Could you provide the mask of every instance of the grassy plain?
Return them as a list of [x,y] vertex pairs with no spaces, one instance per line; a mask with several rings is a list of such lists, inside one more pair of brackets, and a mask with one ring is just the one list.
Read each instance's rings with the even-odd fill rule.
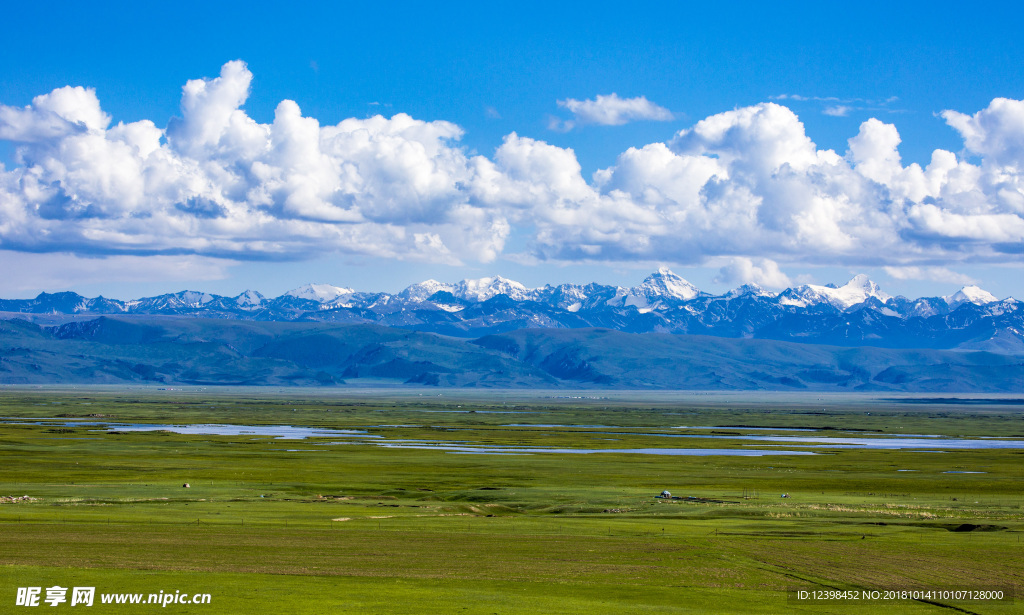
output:
[[[906,403],[845,397],[790,401],[768,397],[725,400],[661,397],[566,399],[537,394],[512,397],[312,393],[305,391],[9,390],[0,395],[0,495],[32,498],[0,504],[0,612],[12,612],[18,586],[97,586],[97,592],[210,592],[211,605],[167,605],[168,613],[436,613],[907,612],[1019,613],[1024,593],[1024,449],[946,449],[938,439],[933,451],[801,446],[730,438],[750,434],[865,436],[913,434],[1024,438],[1024,406],[1009,404]],[[611,453],[502,455],[381,447],[371,440],[411,441],[508,447],[785,449],[817,452],[806,456],[671,456]],[[1001,589],[1020,598],[998,602],[932,600],[794,602],[794,589]],[[187,435],[161,431],[122,431],[105,423],[288,425],[365,430],[370,438],[322,437],[294,441],[254,435]],[[142,612],[154,605],[95,605],[87,612]],[[691,500],[657,500],[662,488]],[[678,438],[681,433],[720,438]]]

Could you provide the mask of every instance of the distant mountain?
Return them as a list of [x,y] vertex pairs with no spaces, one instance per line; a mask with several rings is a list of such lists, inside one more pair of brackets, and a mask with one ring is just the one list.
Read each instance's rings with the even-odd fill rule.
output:
[[259,309],[265,302],[265,297],[257,291],[247,290],[235,297],[235,304],[241,309],[246,310]]
[[321,303],[332,303],[336,302],[341,298],[352,295],[355,291],[349,288],[342,288],[327,284],[309,284],[292,290],[286,293],[287,296],[314,301]]
[[968,302],[977,305],[984,305],[999,301],[996,297],[980,288],[976,286],[972,285],[963,287],[962,289],[950,296],[942,297],[951,307],[956,307]]
[[[338,324],[318,322],[277,322],[128,315],[106,316],[45,328],[20,319],[0,321],[0,384],[139,384],[348,386],[355,385],[476,387],[481,388],[563,388],[945,392],[1019,392],[1024,389],[1024,362],[1020,357],[984,352],[853,348],[774,341],[656,333],[631,334],[607,329],[523,329],[468,339],[368,324]],[[465,310],[491,304],[492,314],[515,302],[501,294]]]
[[780,294],[780,299],[784,304],[799,307],[806,307],[814,305],[827,304],[841,310],[846,310],[854,306],[863,304],[871,298],[875,299],[884,304],[893,297],[881,291],[877,284],[870,280],[866,275],[860,274],[851,279],[848,283],[841,287],[828,286],[806,285],[787,290]]
[[697,288],[681,277],[675,274],[666,268],[660,268],[658,272],[646,278],[640,285],[629,290],[628,298],[635,298],[633,303],[627,299],[626,304],[640,306],[641,302],[645,306],[652,305],[656,306],[665,301],[684,302],[695,298],[701,294]]
[[950,296],[912,299],[891,296],[862,274],[843,285],[804,285],[773,293],[749,284],[721,295],[707,294],[664,267],[633,287],[567,284],[530,288],[500,276],[450,283],[426,280],[396,294],[367,292],[326,284],[308,284],[271,299],[251,289],[234,298],[189,291],[127,301],[85,297],[69,292],[41,295],[29,300],[0,300],[0,312],[49,323],[106,315],[158,316],[264,321],[372,324],[470,338],[528,328],[573,329],[597,327],[632,333],[653,332],[786,341],[843,346],[988,350],[1001,353],[1024,353],[1024,305],[1012,298],[1000,300],[976,286],[966,286]]

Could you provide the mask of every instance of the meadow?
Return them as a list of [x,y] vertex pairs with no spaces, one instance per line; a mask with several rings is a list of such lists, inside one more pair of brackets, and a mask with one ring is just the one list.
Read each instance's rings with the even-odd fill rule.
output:
[[[676,612],[1017,613],[1024,588],[1024,466],[1024,404],[1012,399],[957,400],[836,396],[516,393],[267,389],[125,389],[88,387],[42,389],[4,388],[0,398],[0,612],[22,612],[14,601],[17,587],[94,586],[101,593],[209,593],[211,604],[164,606],[174,613],[672,613]],[[997,590],[1004,600],[959,600],[920,592],[916,598],[864,599],[869,590]],[[252,433],[259,426],[300,426],[339,431],[296,440]],[[229,436],[144,429],[146,425],[247,425]],[[847,442],[851,438],[884,442],[899,438],[931,438],[927,448],[880,448]],[[794,590],[847,592],[844,599],[799,601]],[[147,612],[153,605],[100,605],[86,612]],[[691,454],[648,454],[688,448]],[[665,489],[678,499],[655,498]],[[1009,439],[1007,447],[982,448]]]

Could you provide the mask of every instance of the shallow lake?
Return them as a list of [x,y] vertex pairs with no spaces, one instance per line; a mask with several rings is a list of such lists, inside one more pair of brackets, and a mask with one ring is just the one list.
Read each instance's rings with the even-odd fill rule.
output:
[[715,455],[732,456],[806,455],[812,455],[816,453],[805,451],[738,449],[699,449],[677,448],[646,448],[612,449],[557,448],[525,447],[458,446],[445,444],[396,444],[388,442],[375,442],[377,446],[388,448],[439,450],[456,453],[469,454],[534,454],[552,453],[561,454],[583,454],[606,453],[681,456],[711,456]]
[[[1024,440],[998,439],[991,437],[963,438],[918,434],[907,436],[888,434],[865,436],[717,434],[679,434],[641,431],[615,432],[596,432],[611,435],[688,439],[723,439],[761,442],[766,449],[726,448],[712,449],[666,448],[593,449],[585,448],[502,448],[479,445],[469,442],[394,439],[378,434],[371,434],[365,429],[337,429],[284,425],[182,424],[132,424],[97,421],[56,421],[52,419],[12,419],[8,424],[37,424],[43,426],[96,427],[95,431],[165,431],[182,434],[202,435],[272,437],[277,439],[342,438],[373,441],[376,445],[400,448],[430,448],[452,452],[482,454],[581,453],[605,452],[668,455],[729,455],[746,456],[792,454],[813,454],[806,448],[855,448],[884,450],[907,449],[951,450],[978,449],[1024,449]],[[503,427],[564,428],[603,429],[611,426],[598,425],[511,424]],[[413,427],[404,425],[377,425],[369,428],[386,429]],[[779,450],[775,446],[805,447],[803,451]],[[745,431],[759,428],[730,428]],[[473,430],[459,427],[460,432]]]

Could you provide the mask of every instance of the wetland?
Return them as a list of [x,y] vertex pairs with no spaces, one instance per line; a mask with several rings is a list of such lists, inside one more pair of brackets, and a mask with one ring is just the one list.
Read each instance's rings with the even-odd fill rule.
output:
[[[336,391],[228,389],[155,389],[82,388],[4,389],[0,395],[0,570],[8,586],[90,584],[112,591],[200,590],[213,594],[214,607],[169,605],[174,612],[411,613],[877,612],[880,606],[896,612],[1015,612],[1020,603],[910,600],[889,603],[793,604],[794,589],[999,588],[1016,596],[1024,586],[1023,408],[996,397],[963,403],[947,395],[930,403],[856,395],[608,394],[488,393],[457,391]],[[679,499],[655,498],[666,489]]]

